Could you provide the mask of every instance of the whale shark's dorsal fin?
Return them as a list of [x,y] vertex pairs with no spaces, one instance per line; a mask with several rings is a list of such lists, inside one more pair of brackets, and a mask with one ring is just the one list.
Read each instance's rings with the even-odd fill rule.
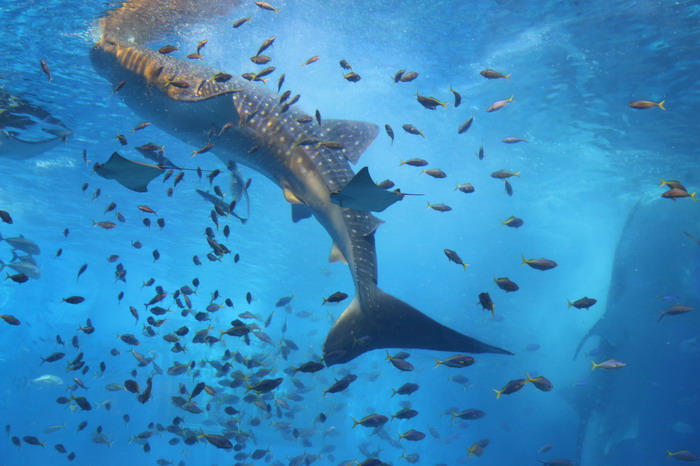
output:
[[360,121],[342,120],[323,120],[322,130],[320,134],[322,140],[340,142],[343,146],[342,150],[337,151],[353,164],[357,164],[363,152],[369,147],[376,137],[378,133],[378,128],[375,124]]

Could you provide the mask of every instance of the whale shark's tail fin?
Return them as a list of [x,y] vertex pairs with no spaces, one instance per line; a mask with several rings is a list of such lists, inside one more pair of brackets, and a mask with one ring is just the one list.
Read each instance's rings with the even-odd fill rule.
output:
[[332,327],[324,343],[324,357],[327,365],[345,363],[365,352],[375,349],[392,348],[409,348],[456,352],[514,354],[504,349],[484,343],[474,338],[462,334],[439,323],[408,304],[376,287],[368,296],[356,296]]
[[208,19],[220,17],[243,2],[239,0],[134,0],[124,3],[109,12],[99,20],[99,26],[102,34],[111,39],[123,41],[130,41],[139,44],[158,39],[172,32],[186,23],[196,23],[200,24]]

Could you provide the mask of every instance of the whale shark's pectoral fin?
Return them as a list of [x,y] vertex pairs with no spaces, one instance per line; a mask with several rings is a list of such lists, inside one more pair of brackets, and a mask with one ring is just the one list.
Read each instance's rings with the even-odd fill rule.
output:
[[306,206],[302,204],[291,204],[292,216],[292,222],[296,223],[304,219],[312,217],[312,211]]
[[164,173],[164,169],[154,165],[140,162],[132,161],[121,156],[118,152],[114,152],[105,164],[96,164],[94,169],[97,174],[107,179],[113,179],[127,188],[137,192],[147,192],[148,184],[155,178]]
[[331,193],[331,202],[346,208],[349,208],[360,211],[368,211],[381,212],[396,202],[402,200],[405,194],[398,192],[385,190],[375,184],[370,175],[367,167],[364,167],[354,176],[340,192],[335,193]]

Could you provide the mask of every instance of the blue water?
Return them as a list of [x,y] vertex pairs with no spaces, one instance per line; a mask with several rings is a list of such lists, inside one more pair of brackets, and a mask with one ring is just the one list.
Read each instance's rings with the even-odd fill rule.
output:
[[[0,225],[3,238],[24,236],[39,245],[41,278],[19,284],[6,279],[0,287],[0,314],[18,317],[19,327],[0,322],[0,413],[10,432],[0,445],[0,465],[67,463],[57,444],[76,454],[72,464],[334,464],[378,458],[389,464],[406,464],[401,455],[420,454],[420,464],[528,465],[559,457],[594,466],[665,464],[666,450],[700,452],[697,368],[700,354],[698,310],[658,320],[658,312],[676,304],[700,306],[699,245],[682,232],[700,238],[699,206],[689,199],[660,199],[659,179],[679,180],[693,193],[700,185],[697,156],[700,54],[700,2],[479,1],[274,2],[280,13],[260,10],[251,0],[227,16],[206,25],[191,24],[152,46],[178,45],[182,58],[205,38],[204,63],[237,75],[257,69],[249,60],[266,37],[278,37],[269,54],[278,70],[266,86],[274,92],[280,71],[286,74],[285,87],[302,96],[297,106],[330,118],[369,121],[383,129],[356,167],[368,166],[377,182],[390,177],[403,192],[416,193],[377,215],[385,222],[376,233],[380,286],[446,325],[481,340],[513,351],[516,356],[476,355],[475,365],[462,369],[432,366],[452,354],[410,349],[414,372],[398,372],[380,349],[314,374],[289,375],[283,370],[320,357],[326,333],[348,303],[320,305],[334,291],[355,292],[346,265],[327,263],[331,239],[313,218],[293,225],[280,189],[257,172],[241,167],[244,179],[250,178],[250,220],[220,219],[232,229],[226,244],[241,259],[206,260],[211,207],[194,191],[210,185],[189,170],[170,198],[166,193],[173,181],[153,180],[148,193],[134,193],[93,173],[92,166],[118,151],[128,158],[144,161],[134,147],[151,141],[165,146],[167,156],[184,168],[226,169],[212,153],[190,157],[194,148],[154,126],[129,134],[142,120],[121,102],[90,64],[89,50],[99,37],[95,22],[109,7],[96,1],[16,1],[0,9],[4,61],[0,67],[0,86],[6,91],[46,110],[73,131],[67,142],[27,160],[9,160],[0,145],[0,208],[10,213],[15,223]],[[226,336],[212,345],[191,343],[193,333],[209,325],[181,315],[170,295],[160,304],[171,310],[153,338],[142,334],[156,284],[169,293],[200,280],[192,308],[202,312],[216,290],[235,304],[210,314],[214,337],[242,312],[257,314],[259,326],[274,312],[266,332],[275,344]],[[226,349],[261,362],[282,384],[263,399],[270,411],[243,400],[246,387],[226,388],[217,381],[257,371],[234,361],[229,375],[218,377],[208,361],[220,361]],[[177,415],[194,434],[227,434],[243,453],[217,449],[202,439],[190,446],[166,429]],[[198,365],[180,377],[154,373],[154,366],[139,368],[121,334],[133,334],[141,341],[135,350],[154,360],[164,372],[176,362]],[[542,393],[531,384],[497,401],[493,391],[528,372],[551,379],[555,389]],[[411,420],[394,420],[377,431],[352,423],[373,412],[389,416],[409,405],[420,414]],[[202,414],[187,413],[170,402],[183,386],[187,395],[202,380],[218,392],[195,397]],[[153,376],[152,398],[143,405],[128,391],[108,391],[105,386],[134,378],[142,387]],[[461,93],[462,105],[426,110],[415,100],[416,93],[451,102],[450,86]],[[417,156],[448,173],[446,179],[435,179],[399,162]],[[162,336],[188,325],[187,353],[173,354]],[[511,198],[490,174],[500,169],[519,171]],[[573,359],[578,343],[595,324],[611,345],[601,350],[593,337]],[[555,259],[559,267],[541,272],[520,264],[522,257]],[[359,377],[345,392],[324,395],[323,390],[349,372]],[[473,421],[451,420],[450,411],[482,409],[487,416]],[[629,363],[617,371],[590,370],[591,363],[613,358]],[[345,58],[363,79],[353,84],[343,79],[338,61]],[[89,399],[91,411],[55,402],[72,394]],[[567,302],[586,296],[599,300],[590,310],[567,309]],[[518,292],[504,294],[492,280],[506,276],[521,286]],[[667,109],[632,110],[627,103],[640,99],[663,103]],[[414,82],[395,84],[391,78],[399,68],[420,73]],[[489,292],[495,303],[495,318],[477,303],[480,292]],[[465,270],[444,258],[443,248],[454,249],[469,266]],[[491,440],[481,456],[468,459],[468,447],[483,439]],[[65,370],[80,351],[84,353],[87,372]],[[487,68],[510,74],[510,79],[486,80],[478,73]],[[391,395],[406,381],[421,386],[412,396]],[[13,437],[36,436],[46,447],[12,444]],[[410,428],[427,434],[422,441],[398,440]],[[512,96],[516,100],[497,112],[485,112],[492,103]],[[449,204],[454,209],[444,214],[427,208],[425,202]],[[501,225],[512,214],[526,221],[521,229]],[[41,359],[57,351],[67,353],[63,360],[40,365]],[[457,135],[457,127],[473,115],[476,121],[466,134]],[[299,347],[282,360],[282,338]],[[114,280],[117,262],[127,268],[126,282]],[[426,136],[407,135],[400,127],[410,122]],[[90,336],[76,330],[90,318],[96,330]],[[453,191],[460,182],[475,185],[474,194]],[[9,264],[12,248],[2,242],[0,259]],[[61,378],[60,385],[36,382],[44,374]],[[77,294],[86,302],[73,306],[60,300]],[[252,20],[235,31],[229,24],[248,15]],[[50,83],[38,65],[44,58],[54,79]],[[115,221],[117,226],[107,232],[92,221]],[[595,426],[627,425],[622,435]],[[228,191],[229,176],[224,172],[214,181]],[[113,201],[126,223],[104,209]],[[274,306],[284,296],[294,296],[287,309]],[[261,460],[247,457],[257,449],[270,449]],[[505,137],[527,138],[527,143],[503,144]],[[89,389],[68,389],[78,376]],[[396,135],[393,145],[382,127],[391,125]],[[157,216],[138,211],[138,205],[152,206]],[[128,137],[127,147],[114,140],[117,133]],[[154,434],[146,440],[129,441],[146,431]],[[315,54],[321,57],[315,64],[299,66]],[[225,415],[224,407],[233,406],[240,414]],[[141,313],[136,324],[129,305]],[[238,427],[221,425],[234,418]],[[155,286],[141,286],[152,276]],[[484,160],[474,154],[483,146]]]

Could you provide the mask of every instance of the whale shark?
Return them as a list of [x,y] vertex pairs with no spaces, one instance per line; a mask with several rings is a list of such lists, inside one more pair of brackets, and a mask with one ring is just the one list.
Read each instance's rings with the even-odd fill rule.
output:
[[[697,235],[700,230],[700,220],[695,203],[681,203],[657,197],[641,199],[630,213],[619,237],[614,259],[605,312],[580,341],[574,356],[585,368],[588,385],[584,388],[573,386],[565,396],[579,415],[577,466],[609,466],[631,464],[641,466],[662,464],[665,450],[687,444],[676,432],[660,427],[672,425],[680,420],[695,421],[700,417],[700,395],[686,388],[695,386],[694,375],[698,366],[698,353],[684,351],[688,341],[697,336],[696,316],[687,315],[671,316],[659,321],[659,313],[676,303],[696,308],[700,307],[700,246],[685,234]],[[617,359],[627,364],[617,371],[590,370],[592,358],[598,360]]]
[[[304,124],[297,120],[308,115],[296,106],[280,105],[277,95],[258,82],[221,70],[162,54],[145,45],[176,33],[182,24],[214,20],[241,2],[226,0],[137,0],[119,5],[98,21],[100,40],[91,48],[90,57],[94,68],[114,86],[123,81],[127,83],[117,94],[131,110],[142,118],[195,148],[193,156],[205,152],[213,152],[227,167],[231,161],[248,167],[265,176],[281,188],[285,199],[293,206],[295,220],[313,216],[332,238],[331,262],[342,262],[348,265],[355,288],[354,298],[330,329],[323,346],[324,361],[328,366],[347,362],[370,350],[389,348],[410,348],[457,352],[513,354],[506,350],[461,333],[438,322],[410,305],[379,288],[374,234],[382,222],[370,212],[342,206],[331,201],[331,193],[340,193],[356,176],[351,167],[378,136],[378,126],[367,122],[324,119],[321,125]],[[334,142],[330,144],[300,144],[309,140]]]

